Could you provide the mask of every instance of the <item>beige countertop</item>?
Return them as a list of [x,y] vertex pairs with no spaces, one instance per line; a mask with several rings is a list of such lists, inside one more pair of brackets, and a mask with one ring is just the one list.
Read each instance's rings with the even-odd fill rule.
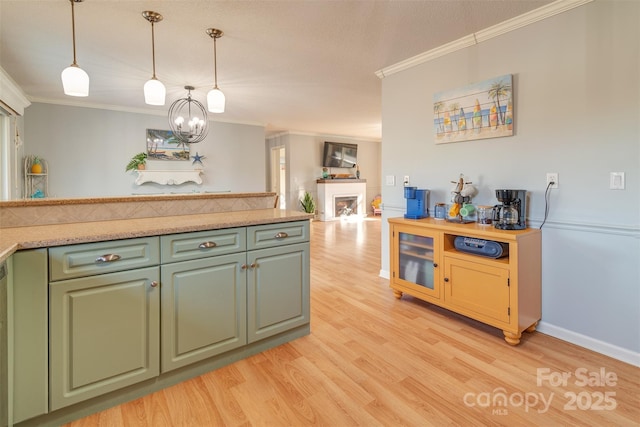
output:
[[103,221],[6,228],[0,228],[0,263],[6,259],[17,250],[122,239],[178,233],[255,225],[286,222],[311,219],[313,215],[302,212],[269,208],[243,211],[171,216]]

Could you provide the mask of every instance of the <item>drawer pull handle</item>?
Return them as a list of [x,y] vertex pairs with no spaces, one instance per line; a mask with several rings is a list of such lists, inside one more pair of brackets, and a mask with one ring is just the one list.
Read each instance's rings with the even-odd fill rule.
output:
[[160,284],[156,281],[152,281],[150,284],[151,287],[154,288],[158,286]]
[[280,239],[280,238],[284,238],[288,237],[288,234],[285,232],[278,232],[275,236],[275,238]]
[[120,255],[114,254],[107,254],[105,255],[100,256],[94,261],[97,263],[103,263],[114,262],[121,259]]
[[204,249],[213,248],[217,246],[216,242],[208,241],[202,243],[198,246],[200,249]]

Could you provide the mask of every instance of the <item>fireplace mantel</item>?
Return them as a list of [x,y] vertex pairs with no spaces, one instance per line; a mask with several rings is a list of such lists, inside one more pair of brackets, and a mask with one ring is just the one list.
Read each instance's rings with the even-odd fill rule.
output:
[[329,221],[341,219],[341,216],[337,215],[335,204],[336,198],[352,197],[357,198],[357,207],[355,215],[363,217],[366,216],[366,206],[365,202],[366,192],[366,180],[362,179],[317,179],[318,207],[318,216],[321,221]]

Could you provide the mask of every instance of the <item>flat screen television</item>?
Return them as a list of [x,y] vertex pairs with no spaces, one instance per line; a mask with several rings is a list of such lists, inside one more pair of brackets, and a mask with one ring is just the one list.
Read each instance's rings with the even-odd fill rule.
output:
[[355,166],[357,162],[357,144],[339,143],[325,141],[323,155],[323,167],[330,167],[351,168]]

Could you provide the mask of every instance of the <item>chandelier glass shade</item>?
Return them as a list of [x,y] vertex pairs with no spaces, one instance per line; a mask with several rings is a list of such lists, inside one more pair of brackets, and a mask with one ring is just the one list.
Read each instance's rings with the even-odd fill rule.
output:
[[187,97],[179,99],[172,103],[169,109],[168,116],[171,129],[174,135],[181,143],[188,144],[193,144],[204,140],[208,132],[208,123],[207,112],[203,104],[191,97],[191,91],[195,88],[191,86],[184,86],[188,91]]
[[217,64],[216,41],[219,38],[223,36],[223,31],[213,28],[206,29],[206,33],[213,39],[214,45],[214,88],[207,93],[207,101],[208,111],[214,113],[224,113],[225,109],[225,103],[226,101],[225,96],[222,91],[218,88],[217,81]]
[[74,2],[81,2],[84,0],[70,0],[71,5],[72,25],[73,57],[73,63],[62,72],[61,75],[62,82],[65,95],[83,97],[89,96],[89,77],[87,73],[78,66],[76,58],[75,27],[75,21]]
[[166,90],[164,84],[157,79],[155,65],[155,45],[154,24],[161,21],[163,18],[161,14],[151,11],[143,11],[142,16],[151,23],[152,43],[152,55],[153,73],[151,79],[145,83],[144,88],[145,103],[149,105],[165,105]]

